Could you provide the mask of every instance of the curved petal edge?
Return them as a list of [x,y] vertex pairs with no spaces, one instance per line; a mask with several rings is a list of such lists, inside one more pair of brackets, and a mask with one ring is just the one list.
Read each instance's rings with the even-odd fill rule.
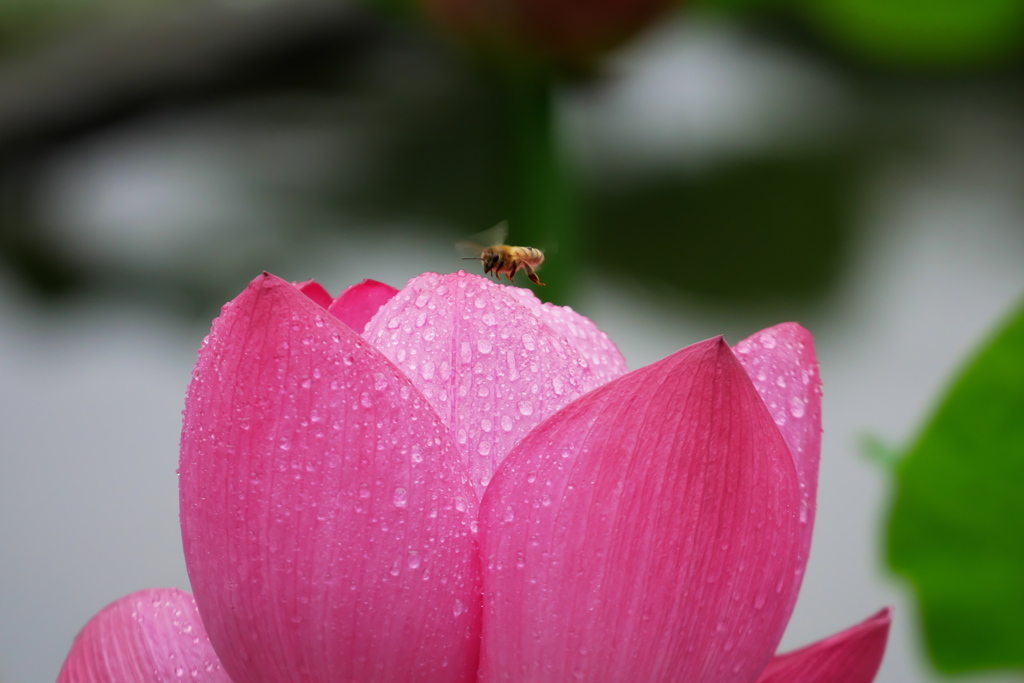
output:
[[378,281],[370,279],[366,279],[361,282],[347,288],[331,303],[327,307],[329,312],[350,327],[357,333],[361,334],[369,322],[382,306],[397,294],[399,290]]
[[864,621],[842,632],[795,651],[776,656],[758,679],[756,683],[869,683],[873,681],[883,658],[891,621],[891,609],[885,608]]
[[[787,322],[762,330],[735,345],[733,351],[758,391],[790,451],[799,478],[801,498],[800,511],[802,538],[799,554],[800,564],[797,570],[802,578],[809,555],[816,510],[816,499],[822,430],[821,421],[822,394],[820,376],[813,338],[809,331],[795,323]],[[795,606],[796,596],[794,592],[791,608]]]
[[90,619],[76,637],[57,679],[57,683],[109,683],[114,680],[143,683],[231,683],[210,643],[191,594],[176,588],[140,590],[111,603]]

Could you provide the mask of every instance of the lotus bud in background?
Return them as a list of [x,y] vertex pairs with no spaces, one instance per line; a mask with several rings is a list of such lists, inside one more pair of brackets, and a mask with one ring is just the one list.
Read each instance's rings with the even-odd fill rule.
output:
[[418,0],[426,12],[460,40],[484,51],[509,58],[545,62],[568,66],[586,66],[604,53],[624,42],[667,10],[671,3],[666,0]]

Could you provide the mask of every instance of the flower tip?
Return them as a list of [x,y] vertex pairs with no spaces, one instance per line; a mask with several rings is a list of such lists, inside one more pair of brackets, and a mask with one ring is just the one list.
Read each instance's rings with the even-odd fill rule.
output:
[[892,619],[892,607],[886,606],[880,610],[876,614],[869,618],[869,622],[870,622],[876,625],[890,624]]
[[292,282],[293,286],[323,308],[326,309],[330,307],[334,299],[326,289],[315,280],[311,279],[300,282]]

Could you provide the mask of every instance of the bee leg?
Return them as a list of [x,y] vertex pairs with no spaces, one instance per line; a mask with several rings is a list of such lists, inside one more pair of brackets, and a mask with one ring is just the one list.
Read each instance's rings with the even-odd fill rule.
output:
[[507,278],[509,281],[510,282],[514,282],[513,279],[512,274],[507,271],[505,273]]
[[531,282],[537,285],[544,286],[544,283],[540,282],[539,278],[536,274],[533,268],[529,264],[524,264],[524,268]]

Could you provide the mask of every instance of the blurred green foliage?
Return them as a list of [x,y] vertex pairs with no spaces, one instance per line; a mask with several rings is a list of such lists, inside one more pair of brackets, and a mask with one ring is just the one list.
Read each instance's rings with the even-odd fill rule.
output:
[[896,493],[889,520],[887,545],[889,566],[910,581],[917,595],[928,650],[937,667],[948,672],[1024,667],[1024,519],[1024,307],[1019,308],[1011,320],[966,368],[920,437],[896,468]]
[[857,166],[852,154],[833,152],[734,160],[728,165],[700,174],[668,174],[639,183],[624,183],[589,193],[587,205],[593,232],[586,246],[590,258],[610,270],[621,271],[650,284],[662,282],[716,301],[743,301],[751,303],[807,298],[828,289],[840,267],[851,227]]
[[[347,101],[335,124],[354,133],[369,151],[357,174],[327,169],[316,187],[295,187],[289,204],[345,217],[344,230],[370,230],[391,219],[438,228],[437,240],[453,241],[509,218],[514,241],[558,250],[544,270],[554,284],[537,293],[565,302],[574,266],[582,264],[729,305],[818,301],[840,275],[852,236],[856,199],[872,155],[891,146],[860,108],[888,86],[885,69],[872,72],[872,81],[833,54],[843,50],[868,62],[901,66],[964,68],[1018,56],[1024,0],[937,1],[911,0],[703,0],[681,5],[682,11],[719,11],[736,23],[783,25],[769,40],[793,42],[784,48],[824,68],[851,96],[850,124],[815,150],[778,147],[729,155],[699,168],[646,169],[601,182],[562,171],[550,125],[552,111],[514,94],[508,82],[417,26],[415,0],[362,0],[380,15],[363,44],[346,52],[342,30],[310,39],[310,30],[268,21],[242,31],[251,43],[229,34],[231,11],[241,16],[281,7],[315,9],[331,2],[269,0],[17,0],[0,4],[0,60],[40,50],[33,76],[47,77],[47,49],[60,54],[63,41],[77,30],[130,16],[143,22],[152,8],[195,10],[201,25],[204,8],[218,16],[230,51],[208,39],[202,49],[173,51],[155,62],[148,82],[144,69],[118,80],[68,69],[74,88],[59,80],[35,93],[44,116],[0,117],[0,263],[19,281],[41,294],[62,295],[93,290],[176,302],[188,311],[205,310],[209,302],[183,299],[212,296],[216,301],[235,290],[236,271],[217,271],[227,282],[212,282],[186,264],[176,272],[150,273],[132,263],[88,262],[48,231],[32,199],[52,160],[89,137],[173,107],[187,114],[205,107],[245,111],[249,102],[277,98],[308,102],[311,111],[326,101]],[[322,239],[324,234],[285,226],[291,244]],[[269,267],[281,253],[276,246],[255,257],[251,269]],[[138,46],[126,39],[123,63],[134,64]],[[80,93],[78,99],[50,99],[54,93]],[[306,125],[298,105],[293,129]],[[157,29],[171,23],[150,12]],[[555,222],[572,227],[559,234],[550,227]],[[577,74],[599,82],[603,73]],[[42,117],[53,125],[33,128]],[[900,144],[913,137],[900,130]]]
[[698,0],[697,6],[739,15],[772,16],[804,25],[823,45],[875,65],[901,68],[948,69],[958,70],[994,64],[1019,57],[1024,46],[1024,0]]
[[958,68],[990,63],[1009,57],[1019,56],[1024,38],[1024,2],[1017,0],[811,0],[804,5],[809,14],[826,35],[841,45],[874,62],[906,66],[937,66]]
[[[0,55],[22,48],[41,36],[60,31],[70,34],[77,28],[89,23],[122,18],[161,6],[171,4],[175,0],[4,0],[0,5]],[[195,5],[205,0],[185,0]]]

